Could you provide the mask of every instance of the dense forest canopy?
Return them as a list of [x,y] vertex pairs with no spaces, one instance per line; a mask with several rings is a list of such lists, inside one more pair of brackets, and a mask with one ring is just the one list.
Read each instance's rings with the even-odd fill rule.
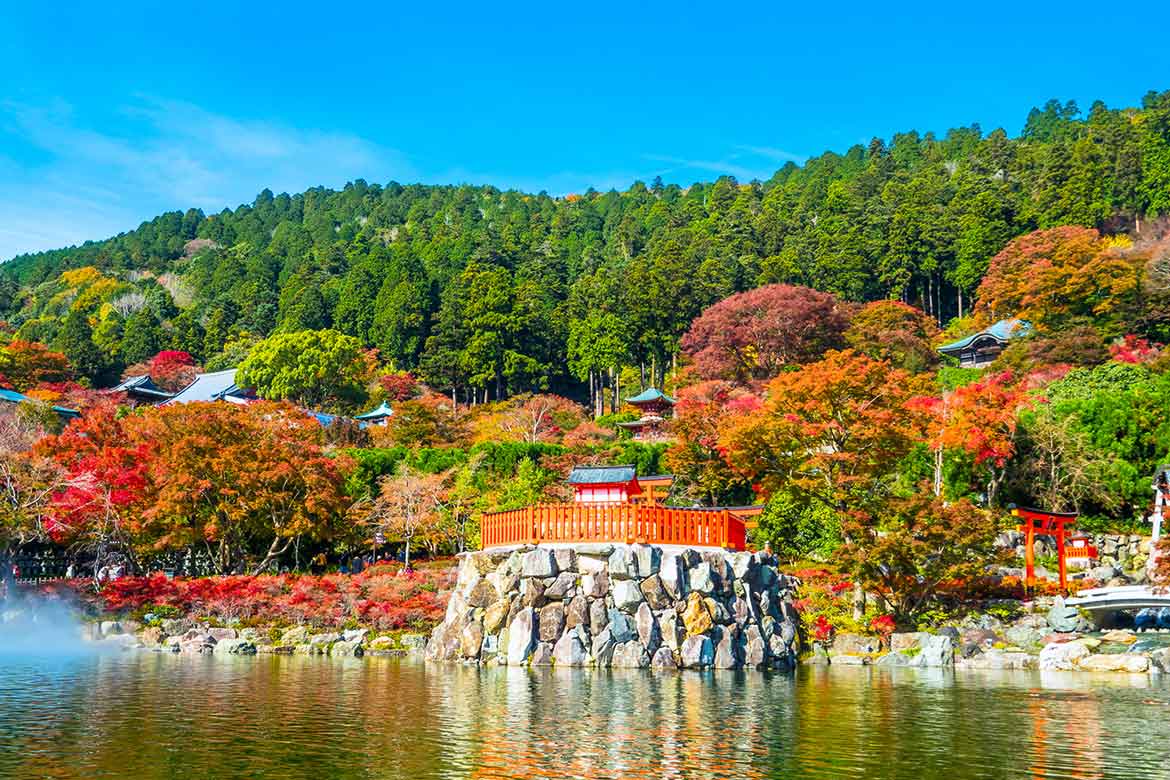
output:
[[1039,229],[1070,224],[1141,235],[1151,221],[1170,212],[1170,96],[1169,92],[1147,94],[1140,108],[1110,109],[1098,101],[1084,114],[1072,103],[1052,101],[1030,113],[1019,138],[970,125],[939,136],[909,132],[782,167],[769,180],[741,183],[730,177],[686,187],[636,182],[628,190],[553,196],[474,186],[377,185],[358,180],[337,191],[317,187],[296,195],[261,192],[252,204],[208,216],[197,210],[166,213],[121,236],[76,247],[20,256],[0,266],[0,319],[17,328],[19,338],[56,345],[80,371],[99,384],[162,349],[183,350],[209,366],[234,366],[256,341],[274,332],[333,329],[377,350],[381,359],[463,399],[502,398],[519,392],[550,390],[581,396],[633,367],[654,381],[671,366],[691,322],[701,311],[730,295],[770,283],[802,284],[856,302],[893,298],[918,306],[940,325],[967,312],[991,259],[1014,237]]

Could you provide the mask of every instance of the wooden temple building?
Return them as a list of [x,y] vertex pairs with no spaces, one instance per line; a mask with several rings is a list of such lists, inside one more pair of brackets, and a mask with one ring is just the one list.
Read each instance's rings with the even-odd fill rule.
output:
[[938,348],[938,352],[958,359],[961,368],[982,368],[993,362],[1002,352],[1010,341],[1033,333],[1029,322],[1017,319],[1003,319],[983,330]]
[[481,520],[481,540],[483,548],[546,543],[641,543],[698,547],[716,547],[731,550],[747,550],[747,531],[755,527],[762,506],[726,507],[671,507],[664,504],[673,482],[672,475],[638,476],[633,465],[581,466],[574,468],[567,481],[575,492],[571,503],[534,505],[520,509],[485,514]]
[[665,438],[665,423],[672,415],[676,400],[657,388],[651,387],[632,397],[625,399],[626,403],[637,408],[641,416],[638,420],[617,423],[618,426],[630,431],[634,440],[653,440]]

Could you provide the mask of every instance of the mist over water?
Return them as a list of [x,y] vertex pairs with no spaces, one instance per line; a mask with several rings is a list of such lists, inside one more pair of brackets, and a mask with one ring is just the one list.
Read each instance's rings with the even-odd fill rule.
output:
[[18,595],[0,601],[0,659],[34,656],[39,657],[66,657],[92,654],[99,651],[98,645],[85,640],[86,628],[73,608],[63,600],[25,595]]

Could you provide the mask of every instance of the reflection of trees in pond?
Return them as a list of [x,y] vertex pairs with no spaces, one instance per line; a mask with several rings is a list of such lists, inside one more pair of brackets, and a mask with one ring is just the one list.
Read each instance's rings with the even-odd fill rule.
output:
[[0,692],[0,777],[90,778],[103,776],[157,779],[181,776],[272,778],[386,779],[443,777],[804,778],[873,777],[910,779],[1168,777],[1163,747],[1170,690],[1158,683],[1112,675],[1107,680],[1078,673],[1063,675],[869,668],[800,669],[795,677],[742,672],[664,673],[630,670],[571,670],[429,666],[386,659],[236,658],[135,654],[21,672],[5,666]]

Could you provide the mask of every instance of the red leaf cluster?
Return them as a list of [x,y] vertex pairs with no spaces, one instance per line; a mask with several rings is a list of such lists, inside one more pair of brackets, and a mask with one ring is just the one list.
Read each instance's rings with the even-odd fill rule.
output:
[[107,583],[95,594],[87,581],[74,581],[77,595],[105,613],[119,614],[148,609],[152,605],[175,607],[192,618],[230,620],[277,624],[300,624],[336,628],[355,621],[378,630],[427,629],[441,621],[455,576],[452,568],[404,571],[398,565],[380,564],[357,574],[233,576],[171,579],[160,573],[139,577],[122,577]]

